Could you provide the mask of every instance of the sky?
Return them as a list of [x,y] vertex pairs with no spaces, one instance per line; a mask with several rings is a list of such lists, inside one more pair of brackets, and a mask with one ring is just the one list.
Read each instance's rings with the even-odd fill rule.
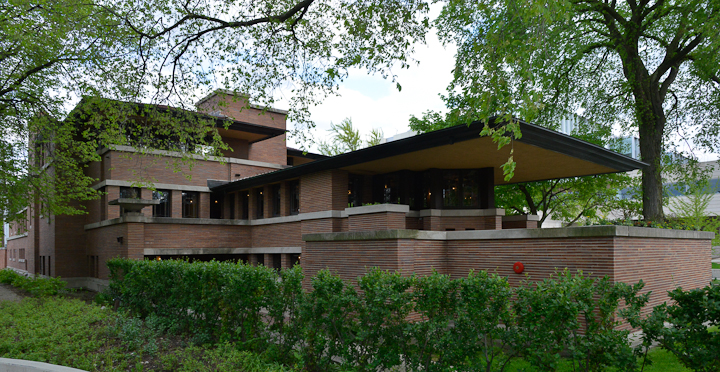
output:
[[[316,124],[313,134],[314,141],[327,140],[330,136],[328,131],[331,123],[337,123],[346,118],[351,118],[354,127],[365,137],[374,128],[382,129],[386,138],[409,130],[408,124],[411,114],[420,117],[427,110],[445,111],[445,106],[440,97],[445,91],[452,78],[455,50],[454,46],[443,48],[434,31],[427,36],[426,45],[417,45],[414,58],[421,62],[408,68],[394,71],[402,88],[399,92],[395,83],[378,75],[369,75],[364,70],[352,70],[339,88],[339,96],[328,97],[322,104],[311,109],[312,119]],[[290,138],[287,144],[291,147],[301,147]]]

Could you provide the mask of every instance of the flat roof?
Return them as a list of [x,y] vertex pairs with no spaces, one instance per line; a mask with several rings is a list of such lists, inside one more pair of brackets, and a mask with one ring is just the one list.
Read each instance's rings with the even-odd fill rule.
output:
[[[105,101],[114,102],[123,105],[130,105],[136,108],[138,116],[141,110],[146,107],[153,107],[159,112],[175,113],[180,114],[188,114],[214,121],[214,125],[222,137],[247,140],[250,144],[285,134],[286,130],[236,120],[222,116],[216,116],[204,113],[177,108],[165,105],[160,105],[121,101],[106,99],[101,99]],[[79,115],[78,111],[81,106],[87,103],[88,99],[84,97],[67,117],[70,118],[74,115]]]
[[[495,169],[495,185],[499,185],[629,171],[648,165],[629,157],[579,139],[529,123],[518,121],[522,137],[513,139],[512,143],[499,150],[490,137],[478,135],[484,126],[481,122],[474,122],[468,125],[460,125],[414,136],[280,170],[238,180],[213,188],[212,191],[226,191],[241,190],[294,178],[307,174],[335,169],[345,170],[352,173],[371,175],[388,173],[402,170],[421,171],[435,168],[444,169],[471,169],[491,167]],[[511,148],[516,165],[514,177],[509,181],[505,181],[501,166],[509,159]],[[489,125],[501,125],[492,118]]]

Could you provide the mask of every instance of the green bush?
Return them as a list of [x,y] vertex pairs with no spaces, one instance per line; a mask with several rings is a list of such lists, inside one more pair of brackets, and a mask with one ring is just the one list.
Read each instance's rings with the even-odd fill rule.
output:
[[0,270],[0,283],[9,284],[15,287],[20,288],[30,293],[31,295],[41,297],[56,295],[66,287],[66,283],[59,278],[51,278],[27,277],[16,272],[10,269]]
[[720,321],[720,285],[711,285],[701,289],[683,291],[680,287],[668,293],[674,304],[663,304],[654,308],[651,316],[643,322],[643,329],[647,343],[657,341],[665,349],[673,353],[686,367],[696,371],[720,371],[720,332],[716,331]]
[[[628,331],[616,327],[624,320],[636,324],[642,321],[640,311],[648,301],[648,295],[639,295],[643,283],[634,286],[564,272],[539,282],[525,282],[513,289],[504,278],[481,271],[458,279],[437,273],[422,278],[372,269],[353,286],[325,270],[311,280],[311,291],[303,292],[301,269],[276,271],[262,266],[215,262],[193,263],[182,261],[134,261],[118,259],[109,262],[112,278],[108,295],[136,316],[160,328],[191,335],[195,342],[211,344],[234,343],[241,349],[264,353],[266,358],[289,365],[300,365],[307,371],[345,370],[350,371],[391,370],[403,365],[410,370],[435,371],[504,371],[519,357],[538,370],[556,370],[562,359],[572,365],[573,370],[596,371],[608,369],[633,370],[638,367],[636,357],[641,352],[629,346]],[[124,332],[132,337],[133,325],[131,321]]]

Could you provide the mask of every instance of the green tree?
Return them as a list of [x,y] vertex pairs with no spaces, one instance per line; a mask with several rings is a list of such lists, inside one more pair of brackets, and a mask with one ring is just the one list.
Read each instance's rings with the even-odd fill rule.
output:
[[383,131],[380,129],[372,129],[368,136],[366,141],[363,141],[359,130],[354,129],[351,118],[345,118],[338,124],[331,123],[331,128],[329,131],[331,134],[331,139],[328,141],[323,140],[318,143],[319,150],[321,154],[331,156],[338,155],[347,152],[358,150],[364,146],[368,147],[380,144],[383,138]]
[[533,1],[498,0],[471,1],[449,0],[436,22],[440,37],[447,43],[453,42],[458,45],[454,78],[448,89],[447,106],[457,108],[456,118],[485,120],[495,114],[510,120],[511,115],[528,121],[547,122],[580,110],[589,121],[610,127],[614,126],[639,134],[642,160],[650,165],[642,171],[642,197],[644,219],[662,220],[662,156],[670,147],[669,135],[681,129],[692,129],[691,141],[702,149],[717,150],[719,126],[712,120],[720,115],[719,38],[720,4],[710,0],[633,0],[625,1],[591,0]]
[[[81,201],[97,197],[97,192],[88,187],[97,181],[83,175],[86,164],[98,159],[98,148],[128,145],[145,155],[154,147],[207,156],[219,154],[224,146],[214,128],[215,122],[185,111],[203,93],[216,88],[230,88],[260,105],[271,106],[283,93],[290,102],[289,120],[296,122],[295,133],[302,141],[311,123],[308,108],[334,93],[351,68],[363,68],[394,80],[391,67],[409,67],[413,43],[422,41],[428,25],[427,4],[421,1],[333,1],[307,0],[194,2],[182,3],[166,0],[85,2],[78,0],[18,0],[0,5],[0,201],[6,220],[24,218],[19,212],[28,205],[38,206],[30,213],[44,215],[83,213]],[[158,104],[179,108],[171,109],[149,105],[128,105],[122,101]],[[190,155],[178,160],[180,166],[191,166]],[[71,110],[80,97],[87,97],[78,108]]]
[[347,77],[349,69],[360,68],[396,81],[391,68],[408,68],[414,61],[411,56],[416,42],[423,42],[429,23],[427,16],[428,4],[422,0],[391,0],[347,1],[338,0],[208,1],[179,3],[169,0],[119,0],[114,3],[113,10],[139,38],[134,54],[141,56],[136,67],[146,72],[146,82],[153,86],[156,97],[174,100],[180,105],[195,101],[204,90],[196,88],[212,86],[230,89],[253,98],[256,103],[270,107],[282,96],[289,104],[289,118],[294,124],[293,135],[306,144],[307,129],[314,127],[309,110],[328,95],[337,94],[338,83]]
[[10,221],[25,218],[26,214],[19,212],[32,203],[41,210],[31,212],[43,215],[79,213],[78,205],[74,202],[96,197],[97,193],[89,187],[93,180],[83,174],[84,164],[96,158],[97,144],[86,144],[79,140],[78,132],[70,122],[57,120],[66,114],[70,98],[85,95],[107,94],[118,98],[131,99],[137,90],[125,83],[134,79],[135,71],[117,63],[115,57],[124,55],[132,40],[112,14],[87,2],[76,0],[31,1],[19,0],[0,4],[0,134],[0,199],[2,220]]

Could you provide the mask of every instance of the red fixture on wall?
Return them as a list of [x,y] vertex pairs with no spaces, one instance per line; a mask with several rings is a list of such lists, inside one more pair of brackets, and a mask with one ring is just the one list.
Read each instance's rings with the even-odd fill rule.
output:
[[513,269],[515,273],[520,274],[524,271],[524,264],[520,262],[516,262],[513,266]]

